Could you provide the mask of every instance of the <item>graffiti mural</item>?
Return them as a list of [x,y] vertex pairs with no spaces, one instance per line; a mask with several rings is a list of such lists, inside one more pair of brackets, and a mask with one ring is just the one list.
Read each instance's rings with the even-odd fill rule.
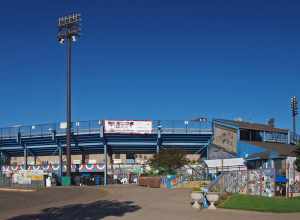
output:
[[214,139],[213,143],[221,147],[230,152],[236,152],[237,134],[236,130],[219,126],[216,125],[214,128]]
[[266,196],[270,197],[275,195],[275,169],[262,169],[260,170],[248,170],[240,171],[226,172],[220,175],[216,180],[213,185],[209,186],[210,190],[220,191],[232,193],[242,193],[252,195],[257,195]]

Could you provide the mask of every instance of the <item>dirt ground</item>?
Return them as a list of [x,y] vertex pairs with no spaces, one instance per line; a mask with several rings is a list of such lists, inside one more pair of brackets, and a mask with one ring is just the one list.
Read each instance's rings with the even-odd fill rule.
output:
[[190,205],[189,190],[178,190],[156,189],[145,188],[136,186],[112,186],[105,189],[105,190],[93,187],[84,187],[54,188],[32,192],[4,192],[0,191],[0,219],[19,220],[52,220],[56,219],[61,220],[96,220],[100,219],[111,220],[151,220],[155,219],[160,220],[197,220],[201,219],[210,220],[218,219],[227,220],[254,220],[258,219],[271,220],[295,220],[300,218],[300,213],[288,214],[277,214],[224,210],[208,211],[210,210],[198,211],[193,210]]

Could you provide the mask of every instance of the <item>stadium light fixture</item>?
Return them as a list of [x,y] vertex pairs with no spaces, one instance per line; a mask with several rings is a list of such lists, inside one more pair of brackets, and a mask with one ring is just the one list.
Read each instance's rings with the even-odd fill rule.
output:
[[71,175],[71,125],[72,127],[71,117],[71,68],[72,42],[75,42],[76,40],[80,35],[80,31],[81,31],[80,27],[81,15],[78,13],[72,13],[72,14],[58,18],[58,30],[57,39],[59,43],[64,44],[65,40],[67,43],[67,109],[66,116],[67,120],[66,133],[66,148],[67,166],[67,170],[66,175],[70,177]]
[[293,129],[293,135],[295,139],[296,133],[296,117],[298,114],[298,101],[296,96],[293,96],[291,99],[291,111],[292,115]]

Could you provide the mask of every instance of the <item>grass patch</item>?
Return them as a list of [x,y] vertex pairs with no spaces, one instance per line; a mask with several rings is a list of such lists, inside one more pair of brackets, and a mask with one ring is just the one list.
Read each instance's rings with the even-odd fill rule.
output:
[[242,195],[236,194],[231,196],[217,207],[228,209],[234,209],[247,210],[263,212],[289,213],[290,212],[300,212],[300,198],[292,198],[288,199],[284,198],[272,198],[256,196]]

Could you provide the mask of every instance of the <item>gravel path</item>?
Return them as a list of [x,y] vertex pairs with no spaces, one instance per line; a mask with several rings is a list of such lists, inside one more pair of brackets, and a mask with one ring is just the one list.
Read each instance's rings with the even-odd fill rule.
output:
[[271,220],[295,220],[300,218],[300,213],[288,214],[277,214],[224,210],[208,211],[210,210],[198,211],[193,210],[190,205],[189,190],[179,190],[155,189],[132,186],[112,186],[104,190],[91,187],[82,188],[78,187],[62,188],[53,188],[36,192],[16,193],[18,192],[0,192],[0,219],[19,220],[40,220],[51,219],[66,220],[96,220],[100,219],[111,220],[190,220],[198,219],[213,220],[217,219],[228,220],[254,220],[258,219]]

